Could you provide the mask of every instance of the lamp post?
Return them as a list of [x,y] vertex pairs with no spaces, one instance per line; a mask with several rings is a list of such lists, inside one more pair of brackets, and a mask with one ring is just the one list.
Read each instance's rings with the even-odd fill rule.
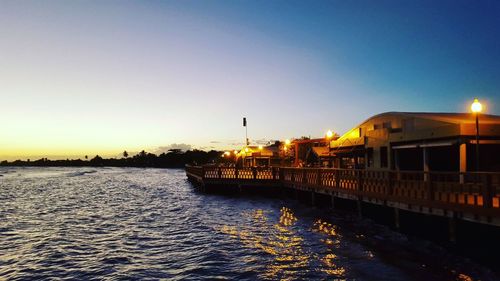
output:
[[282,165],[283,167],[286,163],[287,153],[288,147],[291,143],[292,142],[288,139],[286,139],[283,146],[283,152]]
[[331,144],[331,140],[333,136],[333,132],[330,130],[328,130],[326,134],[326,138],[328,142],[328,158],[329,166],[333,166],[332,165],[330,157]]
[[479,172],[480,165],[479,162],[479,114],[482,110],[482,106],[480,102],[479,102],[477,98],[475,98],[473,103],[471,105],[471,110],[474,114],[475,112],[476,130],[476,172]]

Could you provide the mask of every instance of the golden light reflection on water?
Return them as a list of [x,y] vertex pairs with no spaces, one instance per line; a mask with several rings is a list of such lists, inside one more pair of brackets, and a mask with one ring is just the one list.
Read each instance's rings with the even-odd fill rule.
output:
[[329,275],[334,276],[337,278],[341,278],[345,276],[346,271],[344,267],[338,265],[337,261],[338,259],[337,255],[334,252],[336,248],[341,242],[341,235],[339,235],[335,225],[319,219],[314,223],[312,230],[327,237],[320,239],[327,247],[327,254],[321,259],[323,266],[320,270],[324,272]]
[[261,278],[270,279],[290,280],[303,279],[311,269],[311,262],[319,260],[322,267],[314,270],[318,270],[336,278],[343,278],[346,269],[336,264],[337,256],[333,253],[335,248],[331,246],[340,243],[340,237],[337,233],[335,227],[328,223],[319,220],[315,222],[312,228],[312,232],[319,232],[322,236],[326,235],[326,238],[319,239],[325,244],[327,254],[323,257],[306,252],[303,245],[304,240],[294,227],[298,220],[291,209],[284,207],[280,211],[280,215],[277,223],[273,223],[268,215],[270,212],[259,209],[243,213],[243,215],[251,220],[252,225],[244,225],[232,226],[226,225],[221,227],[220,231],[228,235],[234,239],[238,239],[242,242],[244,246],[254,249],[258,249],[272,256],[273,260],[266,266],[265,271],[261,274]]
[[457,280],[464,281],[472,281],[473,279],[469,276],[462,273],[461,273],[457,276]]

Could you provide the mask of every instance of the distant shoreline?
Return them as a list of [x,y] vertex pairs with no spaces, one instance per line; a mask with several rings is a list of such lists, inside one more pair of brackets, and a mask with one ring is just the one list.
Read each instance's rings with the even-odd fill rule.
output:
[[163,153],[159,155],[143,151],[129,158],[125,151],[123,158],[103,158],[97,155],[91,159],[86,160],[78,159],[54,160],[50,160],[46,158],[42,158],[34,161],[27,160],[1,161],[0,167],[125,167],[148,168],[183,168],[187,164],[204,164],[216,161],[220,156],[222,152],[213,150],[207,152],[200,150],[190,150],[186,151],[176,150],[171,150],[167,153]]

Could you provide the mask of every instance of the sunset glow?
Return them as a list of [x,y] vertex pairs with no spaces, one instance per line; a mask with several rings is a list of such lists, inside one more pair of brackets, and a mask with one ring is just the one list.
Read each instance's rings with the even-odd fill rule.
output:
[[253,143],[305,136],[319,137],[325,134],[322,128],[332,128],[342,134],[369,116],[386,111],[424,111],[453,112],[462,111],[472,95],[488,100],[488,113],[499,114],[500,64],[499,38],[495,30],[500,24],[496,9],[464,2],[454,4],[455,10],[444,4],[430,7],[420,4],[391,5],[391,14],[375,3],[326,2],[286,4],[282,2],[204,2],[176,1],[161,2],[63,1],[4,1],[0,10],[0,104],[3,120],[0,132],[0,160],[22,158],[77,158],[94,155],[115,156],[126,150],[134,152],[142,150],[157,151],[177,143],[200,149],[239,149],[245,143],[245,132],[240,122],[243,115],[248,118],[248,136]]

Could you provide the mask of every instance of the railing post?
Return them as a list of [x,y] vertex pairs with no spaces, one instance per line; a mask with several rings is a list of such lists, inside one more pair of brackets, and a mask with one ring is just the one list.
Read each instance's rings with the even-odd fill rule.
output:
[[285,180],[284,173],[284,169],[281,167],[278,168],[279,179],[280,181],[284,181]]
[[359,191],[363,191],[363,174],[361,170],[355,170],[356,173],[358,186],[357,186]]
[[338,170],[334,170],[333,174],[334,176],[335,184],[335,188],[340,188],[340,175],[341,170],[337,169]]
[[483,203],[483,207],[487,208],[491,208],[492,206],[492,202],[493,192],[492,188],[490,175],[487,174],[483,174],[482,177],[482,189]]
[[292,167],[292,169],[290,169],[291,175],[291,181],[294,182],[295,182],[295,171]]
[[218,178],[221,179],[222,177],[222,172],[221,167],[218,167],[217,174],[218,174]]
[[235,167],[235,178],[238,179],[239,175],[239,168],[237,167]]
[[[392,195],[393,193],[393,178],[390,171],[387,171],[385,177],[386,175],[386,185],[387,185],[385,190],[385,194],[388,195]],[[401,173],[397,172],[397,179],[400,180],[400,174]]]
[[321,174],[321,169],[318,169],[317,172],[317,185],[320,186],[322,185]]
[[205,168],[203,165],[201,168],[202,173],[201,177],[203,178],[201,179],[205,179]]
[[252,167],[253,180],[254,179],[258,178],[257,177],[257,172],[256,167]]
[[302,167],[303,173],[302,183],[307,183],[307,177],[306,170],[307,169],[303,168]]
[[432,181],[431,177],[429,173],[430,172],[424,172],[424,179],[426,179],[426,181],[424,183],[426,187],[427,195],[427,199],[431,201],[435,200],[434,199],[434,193]]

